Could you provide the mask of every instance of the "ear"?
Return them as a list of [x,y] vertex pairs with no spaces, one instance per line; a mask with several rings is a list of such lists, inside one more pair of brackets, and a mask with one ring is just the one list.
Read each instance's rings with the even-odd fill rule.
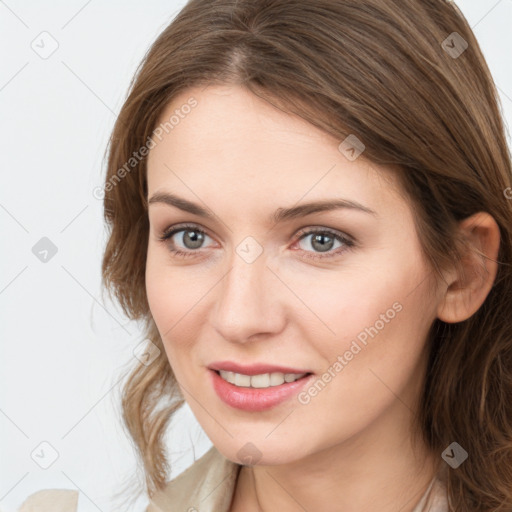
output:
[[473,315],[484,302],[492,287],[498,270],[497,260],[500,243],[500,232],[499,227],[493,217],[485,212],[479,212],[461,221],[459,225],[462,233],[468,242],[468,250],[462,259],[462,273],[453,269],[448,278],[446,290],[437,310],[437,317],[444,322],[453,323],[464,321]]

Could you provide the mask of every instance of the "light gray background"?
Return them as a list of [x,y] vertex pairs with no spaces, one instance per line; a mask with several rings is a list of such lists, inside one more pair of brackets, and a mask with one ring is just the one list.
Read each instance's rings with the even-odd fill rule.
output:
[[[102,203],[92,195],[93,188],[102,184],[105,167],[104,152],[112,127],[136,68],[151,43],[186,2],[156,0],[145,2],[54,1],[49,3],[13,0],[0,3],[0,39],[2,62],[0,69],[0,127],[1,161],[0,218],[2,237],[0,285],[1,336],[0,449],[0,511],[15,511],[29,494],[45,488],[79,489],[79,512],[129,510],[112,497],[137,470],[135,455],[120,422],[119,383],[126,366],[135,364],[133,350],[143,338],[139,326],[127,320],[116,305],[105,301],[100,289],[100,264],[106,236],[102,218]],[[474,29],[497,84],[507,125],[512,126],[512,30],[512,0],[460,0],[457,4]],[[177,475],[212,445],[186,405],[176,418],[168,438],[173,438],[172,476]],[[59,251],[45,264],[32,253],[32,248],[42,237],[48,237]],[[30,45],[51,48],[50,36],[39,35],[46,30],[59,45],[50,57],[42,59]],[[40,442],[49,442],[59,456],[48,469],[43,469],[34,461],[50,462],[51,450]],[[132,510],[143,510],[147,502],[142,496]]]

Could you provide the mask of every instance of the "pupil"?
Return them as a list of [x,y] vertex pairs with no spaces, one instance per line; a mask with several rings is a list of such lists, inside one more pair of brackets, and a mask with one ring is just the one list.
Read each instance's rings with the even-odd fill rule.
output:
[[[185,245],[190,248],[199,248],[202,242],[202,237],[203,235],[197,232],[193,231],[188,231],[186,232],[185,233],[185,240],[191,240],[191,242],[185,242]],[[189,243],[191,243],[191,247],[189,247]]]
[[[317,234],[313,239],[312,244],[315,249],[319,249],[322,252],[328,251],[332,246],[333,238],[329,236],[326,236],[322,234]],[[325,243],[325,239],[330,239],[331,241],[329,245],[329,242]],[[314,246],[317,242],[320,243],[319,247]]]

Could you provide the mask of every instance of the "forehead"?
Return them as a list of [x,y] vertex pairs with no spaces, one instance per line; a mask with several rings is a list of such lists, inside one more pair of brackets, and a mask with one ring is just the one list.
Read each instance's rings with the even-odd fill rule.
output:
[[189,199],[203,195],[214,196],[246,208],[257,207],[251,200],[270,203],[275,199],[277,207],[296,203],[302,199],[309,201],[319,199],[342,197],[372,205],[372,209],[389,207],[388,203],[402,200],[396,193],[396,179],[390,169],[377,166],[361,156],[352,162],[337,149],[341,142],[300,118],[283,112],[246,90],[236,86],[211,86],[204,88],[192,88],[180,94],[166,107],[158,121],[159,137],[153,137],[155,144],[148,155],[148,195],[161,191],[179,191]]

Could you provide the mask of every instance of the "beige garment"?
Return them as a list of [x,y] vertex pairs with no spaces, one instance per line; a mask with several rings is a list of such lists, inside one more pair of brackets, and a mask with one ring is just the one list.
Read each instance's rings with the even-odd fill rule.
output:
[[[164,490],[158,493],[150,501],[145,512],[228,512],[232,499],[238,474],[241,466],[225,458],[213,445],[208,451],[193,464],[175,478],[168,483]],[[57,489],[40,491],[28,497],[21,507],[17,512],[77,512],[78,491]],[[439,480],[434,479],[413,512],[448,512],[445,488]]]
[[18,512],[76,512],[78,503],[78,496],[79,492],[75,490],[70,490],[53,489],[49,490],[41,490],[31,495],[26,499],[18,510]]
[[[237,478],[241,466],[225,458],[213,445],[207,452],[192,465],[168,483],[164,490],[154,496],[145,512],[228,512],[234,492]],[[440,480],[434,478],[429,487],[412,512],[448,512],[448,507],[445,489]]]

